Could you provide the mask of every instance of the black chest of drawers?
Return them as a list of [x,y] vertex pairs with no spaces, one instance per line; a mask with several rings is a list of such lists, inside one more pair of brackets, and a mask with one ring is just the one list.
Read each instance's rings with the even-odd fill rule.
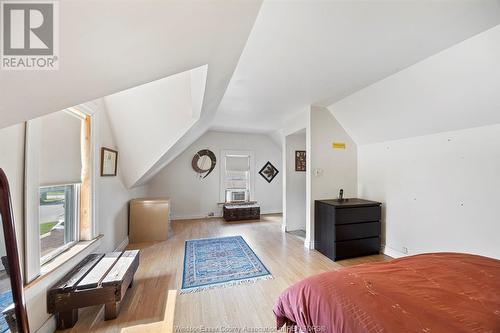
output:
[[337,200],[315,200],[315,249],[322,253],[334,261],[337,260],[379,253],[380,249],[381,215],[381,203],[360,199],[352,198],[341,201]]

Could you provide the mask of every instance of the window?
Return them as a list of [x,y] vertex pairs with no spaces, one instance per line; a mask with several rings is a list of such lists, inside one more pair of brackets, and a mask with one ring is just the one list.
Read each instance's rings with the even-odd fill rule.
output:
[[223,200],[225,202],[243,202],[251,200],[253,187],[252,184],[251,170],[253,169],[252,153],[248,152],[223,152],[223,164],[221,180],[221,184]]
[[80,241],[87,241],[96,237],[96,229],[93,222],[92,195],[93,172],[94,168],[92,161],[95,151],[92,144],[91,117],[75,109],[61,111],[28,121],[26,125],[25,188],[25,265],[25,282],[29,283],[42,273],[42,266]]
[[80,184],[68,184],[70,185],[52,186],[46,186],[40,187],[39,227],[40,241],[40,259],[42,264],[48,261],[62,252],[78,241],[78,233],[80,209],[79,197],[80,191]]

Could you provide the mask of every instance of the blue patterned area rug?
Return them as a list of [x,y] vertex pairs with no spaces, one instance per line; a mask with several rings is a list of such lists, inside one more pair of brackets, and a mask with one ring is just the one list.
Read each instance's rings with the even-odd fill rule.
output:
[[241,236],[228,237],[191,240],[186,240],[185,245],[184,270],[181,293],[195,292],[212,288],[229,286],[266,279],[272,279],[272,275]]

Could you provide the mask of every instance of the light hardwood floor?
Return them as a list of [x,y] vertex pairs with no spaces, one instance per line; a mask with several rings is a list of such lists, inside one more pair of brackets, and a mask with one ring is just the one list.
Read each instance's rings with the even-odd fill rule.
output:
[[[75,327],[67,332],[171,332],[173,323],[175,332],[201,332],[201,327],[212,329],[223,328],[268,328],[272,330],[275,325],[272,308],[279,294],[290,285],[310,275],[362,263],[390,260],[388,256],[378,255],[334,262],[316,251],[304,248],[303,243],[298,237],[281,232],[281,215],[264,215],[260,221],[227,223],[219,219],[173,221],[173,236],[166,242],[143,244],[131,244],[129,248],[141,248],[140,266],[136,274],[133,288],[129,290],[121,306],[121,311],[117,319],[110,321],[103,321],[103,307],[86,308],[80,311],[80,318]],[[184,240],[224,236],[241,235],[270,271],[275,279],[232,287],[220,288],[189,294],[176,294],[176,290],[180,289],[183,270]]]

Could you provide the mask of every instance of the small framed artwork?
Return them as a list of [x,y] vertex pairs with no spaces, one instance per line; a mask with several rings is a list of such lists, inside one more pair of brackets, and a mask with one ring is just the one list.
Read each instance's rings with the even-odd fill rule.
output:
[[118,152],[114,150],[108,148],[102,147],[101,150],[101,176],[116,176],[117,174],[117,164]]
[[295,171],[305,172],[306,170],[306,151],[295,151]]
[[269,183],[273,182],[272,181],[276,176],[279,172],[272,164],[268,161],[264,166],[259,172],[260,175]]

